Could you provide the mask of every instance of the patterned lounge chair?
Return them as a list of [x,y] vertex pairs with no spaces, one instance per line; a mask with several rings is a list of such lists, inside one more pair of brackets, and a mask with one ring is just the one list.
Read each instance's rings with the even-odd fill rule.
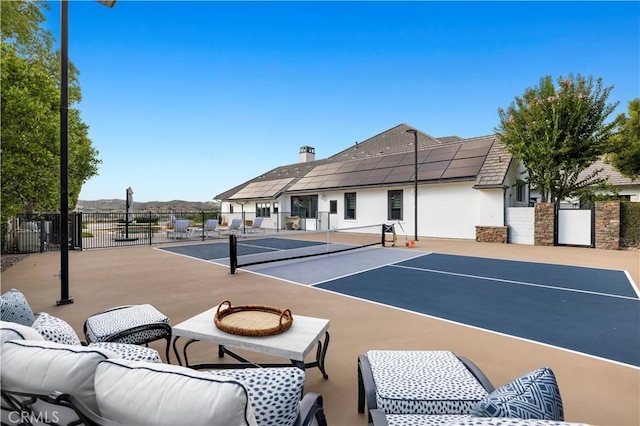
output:
[[363,414],[366,401],[369,412],[369,423],[378,426],[391,425],[481,424],[536,425],[556,425],[565,424],[561,397],[553,372],[548,368],[542,368],[529,372],[508,384],[496,389],[482,371],[471,360],[448,351],[416,351],[372,350],[358,357],[358,411]]

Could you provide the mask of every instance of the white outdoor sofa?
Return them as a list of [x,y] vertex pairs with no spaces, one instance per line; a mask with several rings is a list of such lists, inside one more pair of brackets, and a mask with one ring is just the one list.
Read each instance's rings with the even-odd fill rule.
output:
[[[156,350],[142,346],[117,343],[103,343],[87,346],[64,341],[64,335],[75,332],[59,318],[51,330],[39,331],[28,325],[4,320],[0,322],[0,349],[2,362],[0,371],[1,413],[3,425],[33,424],[98,425],[246,425],[269,426],[326,426],[322,396],[310,392],[303,394],[305,371],[296,367],[274,368],[238,368],[203,371],[162,363]],[[1,299],[1,318],[31,322],[30,308],[15,290]]]

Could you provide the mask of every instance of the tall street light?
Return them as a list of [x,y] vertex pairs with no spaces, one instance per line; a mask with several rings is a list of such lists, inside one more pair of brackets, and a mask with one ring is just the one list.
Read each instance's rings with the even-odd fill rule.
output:
[[[60,239],[61,261],[60,275],[61,281],[61,296],[56,305],[72,304],[73,300],[69,295],[69,231],[68,226],[69,218],[68,197],[69,199],[68,182],[68,89],[69,79],[68,72],[69,68],[68,63],[68,0],[61,0],[61,72],[60,95]],[[98,2],[110,8],[115,5],[116,0],[95,0]]]
[[418,135],[416,129],[410,129],[405,132],[414,134],[414,241],[418,241]]

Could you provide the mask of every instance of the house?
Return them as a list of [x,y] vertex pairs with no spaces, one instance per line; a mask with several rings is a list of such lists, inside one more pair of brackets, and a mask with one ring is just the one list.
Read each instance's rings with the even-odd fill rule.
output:
[[[584,170],[577,176],[580,181],[591,174],[596,170],[602,170],[599,176],[606,178],[607,182],[616,188],[620,197],[632,202],[640,202],[640,179],[633,180],[624,176],[610,164],[601,159],[596,161]],[[563,205],[570,205],[579,206],[579,200],[574,199],[563,200]],[[532,201],[539,202],[541,198],[538,192],[532,189],[531,194]]]
[[415,129],[406,124],[400,124],[324,159],[315,160],[315,148],[307,146],[300,147],[300,162],[278,167],[218,195],[224,221],[240,216],[247,220],[263,216],[263,228],[286,229],[286,217],[299,216],[301,229],[310,230],[338,229],[385,223],[396,223],[408,235],[414,235],[417,226],[417,236],[468,239],[477,239],[478,229],[505,229],[506,207],[528,205],[529,195],[523,176],[524,169],[502,146],[494,135],[463,139],[457,136],[436,138]]

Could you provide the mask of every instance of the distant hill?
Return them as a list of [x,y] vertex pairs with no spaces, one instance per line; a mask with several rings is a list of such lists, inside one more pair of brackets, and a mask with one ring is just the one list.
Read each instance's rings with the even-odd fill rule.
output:
[[[207,210],[219,210],[220,206],[218,202],[194,202],[179,200],[168,201],[134,202],[134,211],[148,212],[153,211],[162,211],[164,212],[171,211],[181,212]],[[89,212],[124,212],[126,209],[126,201],[123,199],[103,199],[94,201],[82,200],[78,200],[76,207],[76,211]]]

